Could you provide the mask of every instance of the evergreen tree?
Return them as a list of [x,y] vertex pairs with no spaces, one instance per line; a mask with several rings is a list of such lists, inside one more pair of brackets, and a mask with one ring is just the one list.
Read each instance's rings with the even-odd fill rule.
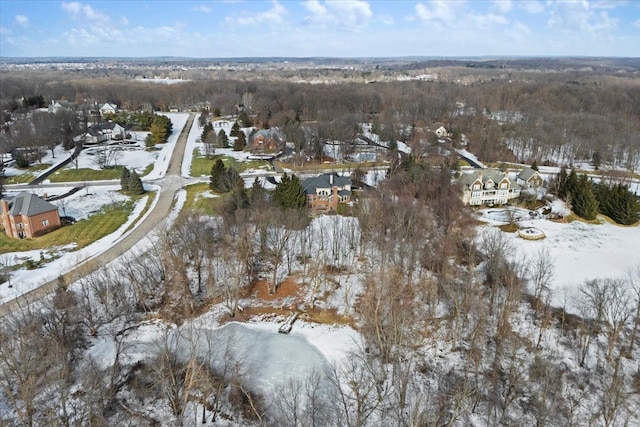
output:
[[236,151],[243,151],[246,145],[246,138],[245,133],[241,131],[234,142],[233,150]]
[[232,127],[229,135],[234,137],[239,135],[240,131],[240,127],[237,121],[232,125]]
[[214,108],[213,111],[213,116],[215,117],[219,117],[221,114],[221,112],[219,108]]
[[249,127],[253,126],[253,123],[246,112],[247,111],[242,111],[239,116],[239,120],[242,124],[243,127]]
[[628,187],[622,184],[616,184],[612,186],[602,183],[594,186],[595,195],[599,203],[599,208],[600,212],[608,216],[617,223],[625,225],[630,225],[635,223],[639,220],[640,202],[637,197],[633,192],[629,191]]
[[223,148],[227,148],[229,145],[229,141],[227,136],[224,130],[222,129],[218,132],[217,139],[217,143],[219,147]]
[[214,191],[220,191],[221,186],[221,182],[223,181],[226,171],[225,165],[221,159],[217,159],[213,166],[212,165],[210,180],[210,189]]
[[601,156],[599,152],[597,151],[595,151],[592,156],[592,160],[595,170],[599,170],[599,169],[601,162]]
[[234,211],[241,209],[246,209],[249,205],[249,196],[244,186],[244,181],[241,179],[237,179],[234,186],[229,203],[231,204],[230,208]]
[[147,146],[154,146],[158,144],[166,143],[172,129],[172,124],[169,118],[165,116],[158,115],[154,115],[151,123],[149,129],[151,133],[147,137],[145,142]]
[[122,169],[120,181],[121,185],[121,191],[125,193],[129,192],[130,171],[125,167],[122,168]]
[[133,195],[137,195],[144,194],[145,192],[142,181],[134,169],[130,174],[128,187],[129,193]]
[[534,171],[539,171],[538,164],[537,165],[537,160],[534,159],[533,163],[531,165],[531,169],[536,170]]
[[285,173],[280,182],[276,187],[273,193],[272,198],[273,203],[277,206],[286,209],[299,209],[305,206],[306,200],[304,193],[304,190],[297,176],[293,175],[290,176]]
[[216,135],[212,135],[213,131],[213,127],[211,123],[206,123],[203,128],[203,130],[201,136],[201,142],[203,143],[207,143],[210,138]]
[[579,216],[587,220],[592,220],[596,218],[599,206],[598,201],[595,196],[592,185],[585,174],[583,174],[577,179],[576,184],[572,191],[570,193],[573,200],[573,211]]
[[260,204],[265,198],[265,191],[260,182],[257,176],[252,185],[250,192],[250,202],[252,206],[256,206]]
[[200,127],[204,127],[206,125],[209,114],[205,109],[200,115],[198,121]]
[[[561,170],[561,171],[561,176],[559,188],[559,192],[558,196],[562,199],[566,199],[567,195],[571,195],[577,186],[578,178],[577,174],[573,168],[570,173],[567,177],[565,169]],[[564,173],[564,178],[561,177]]]

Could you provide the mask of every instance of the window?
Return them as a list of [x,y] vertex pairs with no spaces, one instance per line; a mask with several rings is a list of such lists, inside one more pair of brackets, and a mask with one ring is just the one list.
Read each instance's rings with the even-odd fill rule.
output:
[[507,183],[502,183],[501,186],[501,188],[506,189],[507,187]]
[[21,223],[16,223],[16,228],[19,229],[23,229],[23,224]]
[[44,226],[48,226],[49,224],[49,223],[48,219],[44,219],[43,221],[42,219],[42,225]]

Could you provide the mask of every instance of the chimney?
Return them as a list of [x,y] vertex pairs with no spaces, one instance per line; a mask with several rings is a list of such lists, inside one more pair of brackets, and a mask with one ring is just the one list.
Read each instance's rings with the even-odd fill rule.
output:
[[333,185],[333,174],[332,172],[329,176],[329,181],[330,185]]

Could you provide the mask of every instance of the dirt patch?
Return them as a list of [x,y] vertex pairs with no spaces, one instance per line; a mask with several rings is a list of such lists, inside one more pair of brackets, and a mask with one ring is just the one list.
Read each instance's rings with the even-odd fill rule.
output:
[[354,328],[354,320],[350,317],[339,314],[337,312],[335,309],[322,309],[315,307],[308,310],[301,314],[300,318],[306,321],[311,322],[322,324],[341,324],[350,326]]
[[302,301],[300,286],[297,282],[295,277],[289,277],[278,286],[275,293],[271,294],[269,292],[270,282],[263,280],[257,280],[251,288],[249,292],[250,297],[265,301],[272,301],[280,299],[291,298]]

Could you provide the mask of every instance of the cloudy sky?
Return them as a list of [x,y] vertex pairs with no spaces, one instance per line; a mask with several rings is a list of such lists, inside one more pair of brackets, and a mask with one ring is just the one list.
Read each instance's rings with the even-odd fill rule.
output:
[[145,1],[64,1],[0,0],[0,57],[73,56],[147,57],[152,56],[217,57],[308,57],[313,56],[342,57],[532,55],[553,56],[567,55],[640,57],[640,1],[588,0],[424,0],[420,1],[404,0],[318,0],[296,1],[289,0]]

